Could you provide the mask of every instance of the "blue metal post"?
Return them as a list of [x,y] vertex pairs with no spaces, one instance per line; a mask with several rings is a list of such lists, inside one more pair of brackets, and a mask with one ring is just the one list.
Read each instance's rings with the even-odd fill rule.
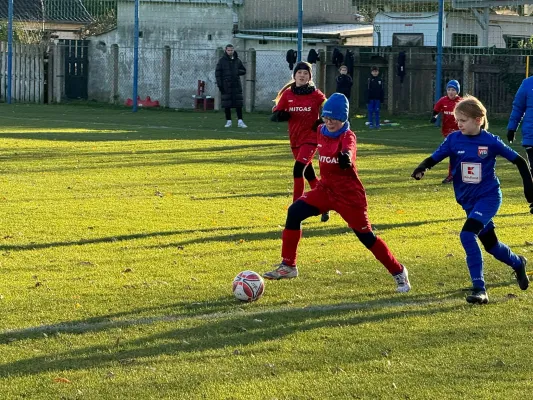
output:
[[137,112],[138,108],[138,104],[137,100],[138,94],[138,77],[139,55],[139,4],[140,0],[135,0],[134,23],[134,39],[133,74],[133,107],[132,111]]
[[12,71],[13,49],[13,20],[14,16],[13,5],[13,0],[8,0],[8,43],[7,76],[8,80],[7,89],[7,94],[6,99],[8,104],[11,104],[12,100]]
[[442,75],[442,67],[443,45],[443,28],[444,6],[444,0],[439,0],[438,9],[438,22],[437,45],[436,72],[435,103],[441,97]]
[[298,62],[302,60],[303,42],[303,0],[298,0],[298,42],[297,46],[298,50],[297,59]]

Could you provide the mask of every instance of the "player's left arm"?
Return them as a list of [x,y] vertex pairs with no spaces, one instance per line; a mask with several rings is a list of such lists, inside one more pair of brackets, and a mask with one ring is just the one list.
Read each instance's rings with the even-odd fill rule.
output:
[[356,138],[353,132],[349,131],[342,134],[341,145],[341,150],[338,155],[339,167],[342,169],[347,169],[352,167],[355,161],[356,157]]
[[499,154],[511,162],[516,165],[522,178],[523,183],[524,193],[526,200],[530,205],[530,212],[533,213],[533,180],[529,166],[526,160],[519,154],[508,146],[507,146],[498,136],[496,140]]

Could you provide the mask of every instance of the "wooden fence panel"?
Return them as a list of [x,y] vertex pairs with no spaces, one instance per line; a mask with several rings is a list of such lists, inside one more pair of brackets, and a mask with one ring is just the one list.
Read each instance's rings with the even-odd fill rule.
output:
[[[11,96],[12,102],[27,103],[44,103],[44,50],[43,46],[36,44],[29,44],[13,43],[12,72],[12,78],[11,82],[12,86]],[[0,42],[0,101],[7,101],[8,78],[7,73],[8,48],[6,42]]]

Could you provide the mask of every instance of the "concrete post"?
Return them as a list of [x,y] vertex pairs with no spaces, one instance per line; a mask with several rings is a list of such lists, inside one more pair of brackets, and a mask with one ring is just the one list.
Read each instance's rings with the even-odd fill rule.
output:
[[324,93],[326,92],[325,88],[326,84],[325,85],[326,79],[326,65],[327,63],[325,50],[321,49],[319,50],[318,51],[319,59],[316,64],[316,82],[315,82],[318,88]]
[[[214,98],[214,109],[218,111],[219,110],[221,109],[221,98],[220,89],[219,91],[217,86]],[[216,49],[217,61],[224,55],[224,49],[220,47]]]
[[55,84],[54,81],[54,68],[55,61],[54,56],[56,44],[52,44],[48,50],[47,85],[47,97],[46,101],[48,104],[52,104],[54,100],[54,91],[53,89]]
[[470,67],[472,63],[472,56],[470,55],[464,55],[463,60],[463,81],[462,83],[463,87],[462,94],[464,94],[473,93],[474,89],[474,85],[473,74],[470,70]]
[[65,50],[63,46],[58,44],[54,48],[54,102],[61,103],[64,97],[65,89]]
[[388,57],[388,70],[387,87],[388,91],[387,98],[387,111],[392,115],[394,111],[394,93],[393,86],[395,73],[394,62],[394,58],[392,52]]
[[162,106],[169,109],[170,99],[170,85],[171,63],[171,49],[169,46],[165,46],[163,53],[162,78]]
[[119,82],[119,47],[116,43],[111,46],[111,55],[110,60],[112,76],[112,83],[110,97],[109,102],[112,104],[118,104]]
[[245,98],[245,112],[253,112],[255,105],[256,69],[256,50],[252,48],[248,50],[247,66],[246,83],[245,87],[246,91]]

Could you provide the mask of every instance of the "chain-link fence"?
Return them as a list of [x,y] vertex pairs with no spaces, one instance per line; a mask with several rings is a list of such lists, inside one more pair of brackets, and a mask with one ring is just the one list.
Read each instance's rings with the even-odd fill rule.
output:
[[[287,52],[297,48],[298,1],[226,0],[26,0],[15,2],[15,42],[22,43],[37,35],[40,55],[33,64],[27,56],[35,51],[19,49],[17,76],[6,77],[6,46],[0,47],[0,99],[5,99],[6,82],[11,82],[19,88],[35,86],[34,81],[40,82],[38,101],[61,101],[79,98],[124,105],[132,95],[135,82],[142,101],[148,97],[165,107],[188,109],[199,108],[209,99],[208,109],[218,106],[218,91],[215,78],[215,67],[227,43],[233,43],[248,72],[242,79],[246,110],[270,111],[277,92],[291,77],[292,72],[286,59]],[[303,60],[311,50],[322,56],[313,66],[315,84],[328,95],[335,91],[335,80],[340,62],[347,63],[354,82],[351,99],[352,109],[364,109],[366,84],[371,66],[377,65],[385,82],[385,111],[420,113],[427,111],[445,87],[435,87],[440,80],[442,86],[451,78],[459,80],[463,93],[471,93],[481,98],[492,112],[508,112],[512,98],[522,79],[529,75],[528,58],[533,47],[533,2],[518,0],[446,0],[441,14],[438,0],[341,0],[334,2],[305,0],[303,16]],[[133,33],[136,21],[139,23],[139,79],[133,83],[134,49]],[[442,18],[442,58],[437,46],[439,16]],[[140,7],[140,19],[135,21],[134,6],[136,1]],[[0,2],[0,17],[6,18],[7,7]],[[24,95],[15,97],[15,101],[27,101],[30,97]],[[344,55],[344,62],[333,56],[335,52]],[[29,70],[38,64],[41,69]]]

